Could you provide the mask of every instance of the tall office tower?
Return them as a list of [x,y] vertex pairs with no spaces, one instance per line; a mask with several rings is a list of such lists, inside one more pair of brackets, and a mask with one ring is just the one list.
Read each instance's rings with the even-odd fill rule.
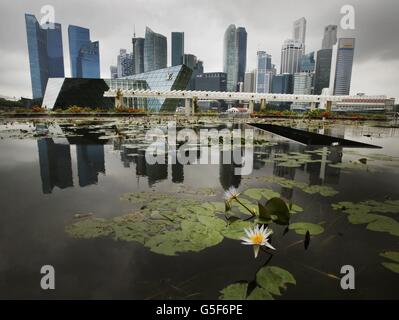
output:
[[143,38],[136,38],[134,34],[134,37],[132,38],[133,52],[133,61],[134,59],[133,66],[133,70],[134,74],[137,74],[144,73],[144,45],[145,39]]
[[338,40],[335,73],[334,95],[349,95],[350,89],[352,70],[354,54],[355,44],[355,38],[341,38]]
[[303,17],[299,19],[295,21],[294,20],[293,29],[293,37],[292,35],[293,40],[298,41],[302,43],[303,48],[305,48],[306,32],[306,19]]
[[243,82],[245,77],[246,59],[247,35],[245,28],[241,27],[238,28],[233,24],[226,29],[224,36],[223,68],[223,70],[227,75],[227,91],[237,91],[238,82]]
[[281,56],[281,67],[280,72],[281,74],[285,73],[294,74],[299,72],[300,66],[300,60],[304,52],[303,45],[302,41],[291,40],[293,39],[289,39],[284,42],[282,47]]
[[195,86],[195,90],[204,91],[226,91],[226,86],[227,76],[225,73],[219,72],[212,72],[210,73],[203,73],[196,76]]
[[96,79],[100,78],[100,72],[99,49],[99,41],[94,41],[96,42],[91,42],[85,45],[83,45],[79,51],[78,62],[77,67],[78,65],[78,77],[83,78],[96,78]]
[[[293,94],[308,95],[312,94],[312,88],[313,76],[311,73],[303,72],[301,73],[297,73],[294,75],[293,82],[294,80],[293,89]],[[295,102],[291,105],[291,109],[294,110],[294,109],[299,110],[305,111],[308,108],[309,104],[307,103],[303,103]]]
[[293,93],[293,76],[294,75],[290,74],[285,73],[287,74],[280,74],[276,75],[273,77],[272,86],[272,93],[291,94]]
[[171,64],[172,66],[181,65],[183,62],[184,48],[184,32],[172,32],[171,36],[172,40],[172,51],[171,57],[172,59]]
[[245,73],[244,86],[244,92],[256,92],[256,81],[257,71],[256,69],[249,72]]
[[322,49],[317,51],[316,67],[315,71],[314,84],[314,94],[319,95],[321,94],[324,88],[329,88],[330,82],[331,63],[332,55],[332,49]]
[[46,87],[48,78],[60,78],[64,77],[64,65],[63,56],[62,35],[61,24],[55,23],[53,29],[41,27],[34,15],[30,14],[25,14],[25,18],[29,58],[32,90],[32,95],[33,99],[43,98]]
[[300,72],[314,73],[315,69],[316,62],[315,61],[314,52],[310,52],[310,53],[303,55],[302,56],[300,60],[300,67],[299,65]]
[[120,53],[117,58],[117,71],[118,77],[123,77],[131,75],[133,75],[133,54],[131,53],[127,53],[127,49],[120,49]]
[[245,28],[243,27],[238,27],[236,30],[237,35],[238,65],[238,82],[244,82],[246,68],[247,52],[247,33]]
[[71,71],[71,76],[74,78],[100,78],[99,50],[99,45],[98,41],[94,42],[90,41],[90,31],[89,29],[73,25],[69,25],[68,29],[69,47]]
[[256,92],[259,93],[269,93],[271,89],[271,85],[272,81],[273,73],[272,69],[271,56],[264,51],[258,51],[257,54],[257,67]]
[[160,69],[167,67],[167,38],[160,34],[154,32],[148,27],[146,27],[144,46],[144,72],[147,72]]
[[196,84],[195,85],[196,77],[199,75],[204,73],[203,64],[202,60],[198,60],[196,56],[192,54],[184,54],[183,59],[183,64],[190,68],[192,72],[189,83],[188,82],[187,89],[190,90],[195,90]]
[[110,77],[111,79],[115,79],[118,78],[118,70],[117,66],[110,66]]
[[324,34],[322,42],[322,49],[332,49],[333,45],[335,45],[337,42],[337,25],[329,25],[324,28]]

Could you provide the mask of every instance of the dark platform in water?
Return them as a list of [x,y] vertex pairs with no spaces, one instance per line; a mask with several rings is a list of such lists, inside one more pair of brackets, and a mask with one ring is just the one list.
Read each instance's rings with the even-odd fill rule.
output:
[[250,125],[263,130],[288,138],[307,145],[313,145],[326,146],[337,145],[345,147],[374,148],[383,148],[378,146],[355,141],[321,134],[288,127],[269,124],[248,124]]

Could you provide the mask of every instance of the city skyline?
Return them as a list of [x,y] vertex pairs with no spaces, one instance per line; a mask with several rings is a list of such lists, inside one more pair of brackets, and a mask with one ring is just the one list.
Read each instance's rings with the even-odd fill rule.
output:
[[[315,1],[306,1],[298,10],[284,11],[285,18],[277,23],[271,17],[269,22],[257,22],[250,15],[256,18],[257,12],[250,8],[243,9],[239,2],[224,10],[234,14],[219,16],[213,11],[221,5],[212,5],[209,11],[206,6],[198,8],[199,4],[191,4],[199,10],[194,14],[211,18],[209,26],[210,32],[193,25],[188,18],[179,19],[161,19],[163,4],[156,1],[150,1],[136,10],[143,14],[137,14],[137,22],[123,18],[114,26],[103,20],[101,25],[96,17],[90,16],[88,10],[93,10],[89,3],[82,4],[81,14],[73,16],[68,7],[57,1],[50,2],[55,8],[55,21],[62,24],[64,35],[69,24],[85,26],[90,29],[93,38],[101,42],[100,52],[101,58],[101,77],[109,78],[109,66],[115,64],[114,60],[120,48],[131,48],[131,39],[133,35],[133,23],[138,37],[144,36],[144,30],[147,25],[157,32],[166,36],[168,45],[168,66],[170,59],[171,31],[180,30],[185,33],[185,51],[192,53],[203,60],[205,72],[222,72],[223,34],[227,26],[232,23],[246,28],[248,35],[247,66],[246,71],[252,70],[256,65],[256,50],[265,50],[272,55],[274,64],[280,65],[279,51],[284,40],[291,36],[293,22],[303,16],[307,19],[306,42],[306,53],[320,49],[325,27],[330,24],[339,24],[341,16],[340,11],[343,1],[335,1],[318,12],[309,12],[309,7],[319,7]],[[375,4],[356,7],[355,2],[356,22],[356,29],[352,31],[338,29],[338,37],[356,37],[356,44],[352,80],[352,93],[363,92],[370,94],[384,94],[398,98],[399,92],[394,85],[397,76],[383,72],[390,65],[399,63],[394,57],[395,49],[394,41],[371,46],[371,42],[381,41],[378,36],[384,29],[375,22],[373,26],[378,29],[370,33],[370,26],[364,24],[366,19],[370,19],[371,11]],[[0,69],[5,76],[0,83],[0,94],[11,96],[31,96],[31,89],[29,83],[29,66],[26,45],[26,36],[19,34],[25,32],[23,23],[17,21],[14,41],[8,41],[9,35],[4,32],[0,35],[6,46],[2,49],[8,62],[0,64]],[[3,12],[11,10],[24,13],[29,11],[40,19],[41,4],[37,2],[29,3],[24,1],[18,8],[6,7]],[[368,21],[378,21],[379,17],[384,17],[384,22],[390,22],[390,18],[397,8],[393,7],[393,2],[385,1],[388,5],[373,13],[376,17]],[[283,11],[282,6],[277,3],[268,2],[259,6],[272,6],[277,11]],[[66,76],[69,76],[69,59],[64,55]],[[105,3],[95,9],[102,13],[107,6]],[[11,52],[19,58],[18,63],[13,62]],[[64,53],[69,49],[63,37]],[[153,16],[160,19],[149,19],[151,9]],[[137,2],[125,6],[137,6]],[[372,71],[373,77],[365,76]],[[381,79],[388,79],[383,84]],[[375,54],[377,49],[381,54]]]

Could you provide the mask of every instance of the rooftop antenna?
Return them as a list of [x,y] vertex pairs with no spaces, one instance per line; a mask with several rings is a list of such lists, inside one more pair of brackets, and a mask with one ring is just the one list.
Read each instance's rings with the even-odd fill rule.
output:
[[134,38],[136,38],[135,33],[135,23],[134,26]]

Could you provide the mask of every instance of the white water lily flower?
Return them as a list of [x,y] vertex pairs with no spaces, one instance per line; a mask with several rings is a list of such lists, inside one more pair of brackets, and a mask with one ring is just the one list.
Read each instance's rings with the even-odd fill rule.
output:
[[225,197],[224,195],[225,201],[227,201],[228,202],[237,197],[238,197],[239,194],[236,188],[232,187],[231,187],[226,191],[225,192]]
[[268,242],[269,240],[269,236],[274,232],[270,229],[269,229],[263,225],[259,228],[259,225],[255,225],[257,226],[253,229],[249,228],[244,230],[247,236],[248,237],[243,237],[240,239],[244,242],[241,243],[247,245],[252,245],[254,249],[255,259],[258,255],[258,254],[260,246],[265,246],[271,249],[275,250],[275,248]]

